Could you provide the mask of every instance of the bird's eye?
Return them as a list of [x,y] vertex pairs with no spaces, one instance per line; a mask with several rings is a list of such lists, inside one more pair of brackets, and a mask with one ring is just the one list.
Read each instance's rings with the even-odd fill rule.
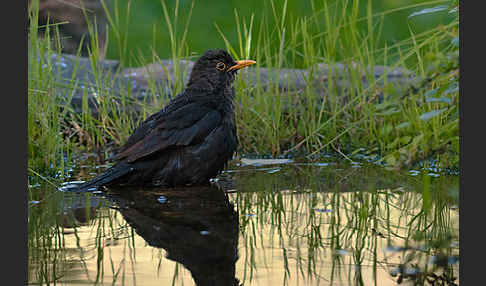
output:
[[226,65],[222,62],[218,62],[216,66],[216,70],[217,69],[221,71],[223,71],[225,69]]

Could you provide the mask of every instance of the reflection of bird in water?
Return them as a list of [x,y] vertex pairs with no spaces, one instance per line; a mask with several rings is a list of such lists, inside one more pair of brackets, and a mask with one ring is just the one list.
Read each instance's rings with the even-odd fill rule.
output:
[[198,286],[209,285],[238,285],[239,281],[235,277],[235,265],[238,258],[237,248],[238,244],[238,215],[234,208],[223,191],[213,186],[191,187],[168,189],[155,188],[143,189],[130,189],[126,187],[119,189],[109,189],[116,194],[110,193],[111,198],[118,202],[119,211],[132,228],[151,246],[165,249],[167,253],[167,258],[182,264],[190,271],[195,282]]
[[234,92],[233,83],[238,70],[256,62],[249,60],[236,61],[224,50],[210,50],[200,57],[193,67],[190,78],[185,90],[173,99],[165,108],[149,117],[140,125],[111,159],[117,161],[115,165],[99,176],[80,186],[79,191],[84,191],[101,186],[120,185],[132,185],[179,186],[208,184],[209,180],[217,175],[231,158],[237,147],[237,139],[233,104]]

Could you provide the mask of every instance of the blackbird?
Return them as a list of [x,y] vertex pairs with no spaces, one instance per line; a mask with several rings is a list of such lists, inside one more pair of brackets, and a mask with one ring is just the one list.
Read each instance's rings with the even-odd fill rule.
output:
[[120,186],[124,185],[151,186],[163,186],[168,187],[209,184],[209,180],[221,172],[236,150],[238,142],[235,121],[233,100],[235,94],[233,84],[238,70],[256,63],[252,60],[243,60],[235,61],[229,53],[224,50],[207,50],[195,63],[185,90],[172,99],[162,110],[152,115],[140,124],[126,142],[109,160],[117,162],[102,174],[79,186],[78,191],[87,191],[94,190],[101,186]]

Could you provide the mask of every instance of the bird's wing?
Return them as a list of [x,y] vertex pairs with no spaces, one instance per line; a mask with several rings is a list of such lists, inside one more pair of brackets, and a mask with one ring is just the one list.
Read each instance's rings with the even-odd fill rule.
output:
[[132,162],[139,159],[172,146],[187,146],[199,142],[203,139],[215,128],[221,123],[222,117],[219,111],[212,108],[195,103],[190,103],[168,113],[159,114],[155,114],[146,120],[134,133],[127,141],[127,144],[121,148],[119,153],[112,158],[114,160],[127,160],[127,162]]

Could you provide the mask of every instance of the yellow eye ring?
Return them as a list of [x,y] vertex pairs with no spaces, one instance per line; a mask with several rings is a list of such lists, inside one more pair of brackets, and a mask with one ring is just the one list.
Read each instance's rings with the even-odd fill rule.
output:
[[217,69],[221,71],[224,71],[226,67],[226,65],[222,62],[218,62],[216,66],[216,70]]

